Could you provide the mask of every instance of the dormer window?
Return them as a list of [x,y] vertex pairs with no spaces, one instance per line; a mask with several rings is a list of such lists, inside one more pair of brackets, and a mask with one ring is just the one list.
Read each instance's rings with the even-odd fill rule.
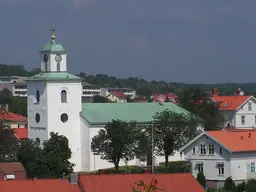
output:
[[204,144],[200,144],[200,153],[201,155],[205,155],[206,153],[206,145]]
[[248,111],[252,111],[252,102],[248,102]]

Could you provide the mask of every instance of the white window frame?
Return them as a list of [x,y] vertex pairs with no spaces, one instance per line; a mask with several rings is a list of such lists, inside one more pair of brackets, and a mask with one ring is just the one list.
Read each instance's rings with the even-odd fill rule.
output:
[[252,102],[248,102],[248,111],[252,111]]
[[245,125],[245,115],[242,115],[241,118],[241,124],[244,125]]
[[214,144],[209,144],[208,147],[208,152],[210,155],[214,155],[215,151],[214,153]]
[[224,167],[224,163],[219,163],[221,164],[217,164],[218,168],[218,175],[224,175],[225,172]]
[[203,164],[197,164],[198,172],[202,172],[203,174]]
[[200,144],[200,155],[206,155],[206,145],[204,144]]

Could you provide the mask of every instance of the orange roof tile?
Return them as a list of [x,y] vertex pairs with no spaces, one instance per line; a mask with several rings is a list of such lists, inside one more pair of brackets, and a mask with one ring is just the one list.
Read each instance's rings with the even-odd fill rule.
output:
[[[146,184],[150,184],[152,180],[155,176],[155,174],[127,174],[123,175],[119,174],[115,175],[111,175],[105,174],[107,175],[80,175],[79,180],[80,185],[82,190],[86,191],[99,192],[131,192],[133,186],[136,187],[135,183],[138,181],[143,180]],[[178,173],[176,174],[160,174],[156,175],[157,183],[157,187],[164,189],[167,191],[184,192],[192,191],[195,192],[206,192],[203,188],[190,173]]]
[[14,134],[20,139],[28,139],[28,128],[15,128],[14,130]]
[[243,104],[246,100],[250,98],[252,96],[214,96],[212,97],[211,97],[214,101],[220,104],[220,110],[237,110],[238,107]]
[[23,116],[10,112],[7,112],[2,109],[0,109],[0,120],[5,121],[20,122],[26,122],[27,120],[27,118]]
[[16,180],[0,181],[0,187],[1,191],[8,192],[34,192],[80,192],[78,185],[74,185],[70,184],[68,180],[63,181],[60,179],[39,179],[34,181],[32,180]]
[[[212,137],[217,141],[233,152],[241,152],[252,151],[256,151],[256,141],[255,143],[256,137],[256,131],[253,130],[249,131],[248,130],[244,131],[237,131],[231,132],[233,131],[229,131],[223,130],[225,131],[207,131],[208,135]],[[250,138],[249,136],[250,133]]]

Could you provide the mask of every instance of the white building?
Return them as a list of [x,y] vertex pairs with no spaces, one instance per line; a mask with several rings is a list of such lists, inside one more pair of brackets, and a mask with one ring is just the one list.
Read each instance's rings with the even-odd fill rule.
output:
[[256,171],[255,167],[256,161],[256,133],[254,130],[248,131],[235,130],[231,131],[223,131],[213,131],[203,132],[192,140],[179,150],[184,153],[185,159],[191,162],[191,170],[194,177],[197,177],[198,172],[201,171],[203,172],[208,182],[208,187],[217,187],[215,188],[223,187],[226,178],[231,177],[236,182],[234,183],[239,183],[248,179],[256,178]]
[[243,95],[243,93],[240,88],[236,90],[236,94],[232,96],[220,96],[217,89],[213,89],[213,96],[210,98],[219,105],[219,108],[225,118],[226,122],[225,126],[228,124],[236,128],[256,128],[256,101],[255,97],[251,96],[247,96]]
[[6,88],[10,91],[11,91],[13,96],[27,97],[27,86],[24,80],[25,78],[26,77],[12,76],[0,76],[0,90],[4,90],[2,89]]
[[[62,45],[56,43],[53,27],[52,41],[44,46],[43,50],[40,52],[41,64],[41,73],[27,79],[27,83],[28,95],[27,99],[28,105],[28,137],[41,144],[46,140],[48,140],[50,132],[56,132],[67,137],[69,141],[69,146],[72,152],[71,162],[75,164],[75,171],[93,171],[102,168],[113,167],[113,164],[99,158],[101,157],[92,154],[90,145],[93,137],[97,134],[99,130],[104,128],[106,124],[114,119],[119,119],[125,121],[136,121],[139,123],[151,123],[156,112],[160,112],[166,109],[180,113],[188,113],[187,111],[172,103],[165,103],[161,104],[155,103],[88,103],[82,105],[81,98],[82,94],[81,79],[67,72],[67,54]],[[179,152],[176,155],[170,158],[170,160],[181,160]],[[156,157],[156,164],[164,160],[164,157]],[[142,163],[136,160],[127,163],[141,165]],[[124,165],[124,161],[119,164]]]
[[136,91],[134,89],[130,88],[119,88],[107,87],[105,88],[101,88],[101,96],[105,97],[109,95],[113,92],[121,92],[127,96],[131,99],[134,99],[136,96]]

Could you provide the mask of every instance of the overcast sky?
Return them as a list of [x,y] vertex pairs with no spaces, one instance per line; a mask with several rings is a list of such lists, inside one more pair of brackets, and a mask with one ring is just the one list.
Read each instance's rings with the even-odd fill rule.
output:
[[219,82],[256,82],[256,10],[256,0],[216,0],[212,1],[208,0],[42,0],[0,0],[0,20],[1,24],[0,37],[0,63],[13,64],[21,64],[29,69],[39,67],[39,52],[45,44],[49,42],[51,34],[50,29],[53,23],[56,28],[56,40],[68,50],[68,68],[71,73],[82,72],[89,74],[102,73],[119,77],[140,77],[149,80],[164,80],[168,81],[212,83]]

